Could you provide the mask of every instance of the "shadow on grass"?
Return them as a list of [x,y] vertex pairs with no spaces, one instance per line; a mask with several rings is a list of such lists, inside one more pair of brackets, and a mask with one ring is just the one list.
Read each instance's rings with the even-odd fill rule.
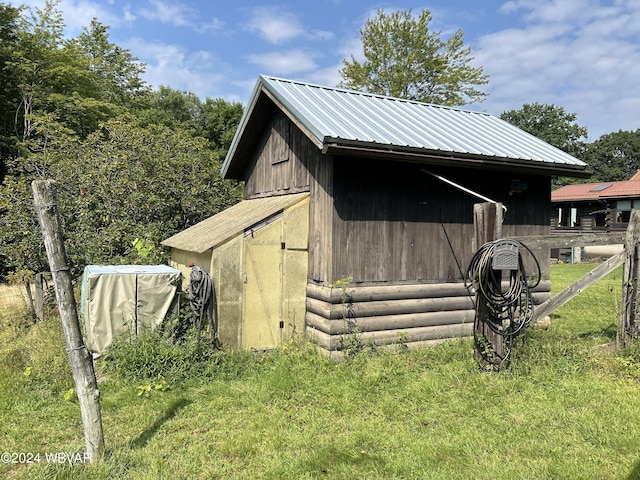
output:
[[640,462],[638,462],[630,473],[626,480],[639,480],[640,478]]
[[583,332],[579,334],[580,338],[590,337],[596,335],[601,335],[607,337],[612,340],[615,340],[617,335],[617,325],[614,323],[610,323],[606,328],[602,329],[595,329],[588,331]]
[[369,453],[364,451],[359,453],[355,452],[347,452],[335,447],[326,447],[317,449],[304,463],[304,471],[331,476],[348,471],[352,468],[359,469],[363,469],[365,464],[369,464],[375,469],[380,470],[384,468],[385,462],[377,456],[369,455]]
[[155,421],[154,424],[142,432],[140,434],[132,443],[132,448],[143,448],[155,434],[162,425],[176,416],[180,410],[191,403],[191,401],[184,398],[180,398],[172,403],[167,409],[164,414]]

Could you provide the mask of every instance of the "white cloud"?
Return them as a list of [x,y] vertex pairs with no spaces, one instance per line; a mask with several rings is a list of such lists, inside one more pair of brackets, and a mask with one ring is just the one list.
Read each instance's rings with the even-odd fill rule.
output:
[[481,65],[490,76],[490,82],[487,88],[490,94],[483,107],[495,114],[508,110],[521,108],[523,103],[552,103],[578,115],[577,122],[589,127],[590,137],[595,138],[614,129],[633,130],[640,128],[640,115],[628,105],[638,105],[640,95],[640,44],[637,37],[640,30],[640,4],[635,0],[619,1],[612,6],[601,6],[598,0],[513,0],[503,5],[501,12],[511,15],[518,15],[525,20],[525,27],[504,30],[480,37],[473,52],[477,65]]
[[276,7],[257,7],[252,10],[251,18],[248,25],[249,30],[256,32],[270,43],[274,44],[278,44],[296,37],[302,34],[304,30],[298,17],[291,13],[283,11]]
[[315,52],[302,49],[293,49],[285,51],[276,51],[264,54],[252,54],[247,57],[249,62],[261,68],[263,72],[267,74],[284,75],[308,71],[315,69],[317,65],[314,59],[319,55]]
[[338,84],[342,79],[342,78],[339,72],[342,67],[342,64],[338,64],[316,70],[306,75],[303,80],[312,83],[320,85],[330,86],[334,86]]
[[204,50],[189,52],[179,45],[159,43],[150,43],[138,38],[129,41],[127,47],[136,53],[146,65],[145,81],[155,88],[161,85],[167,85],[174,89],[188,91],[196,94],[202,99],[206,97],[217,97],[230,98],[234,96],[227,92],[228,84],[228,78],[236,74],[233,68],[220,60],[209,52]]
[[113,26],[121,25],[125,21],[121,17],[117,15],[109,8],[105,8],[104,4],[88,0],[63,0],[58,8],[63,12],[65,24],[68,31],[74,34],[89,26],[93,18],[97,18],[100,23],[104,25]]
[[194,9],[175,2],[167,2],[160,0],[149,0],[150,8],[143,7],[138,10],[139,14],[145,19],[181,27],[187,27],[192,25],[192,19],[196,13]]
[[[97,18],[100,23],[112,27],[118,27],[122,25],[130,23],[135,19],[125,7],[121,16],[117,14],[103,2],[87,0],[62,0],[57,9],[63,13],[63,17],[66,29],[66,34],[70,36],[76,36],[85,27],[89,26],[93,18]],[[32,8],[42,9],[45,4],[45,0],[25,0],[18,2],[8,2],[15,5],[23,5]],[[110,6],[113,2],[106,2]]]
[[204,33],[210,31],[219,31],[225,23],[215,17],[208,21],[200,21],[199,16],[199,12],[195,9],[180,3],[161,0],[148,0],[151,8],[144,7],[139,9],[138,12],[144,19],[151,21],[157,21],[164,24],[191,29],[199,33]]

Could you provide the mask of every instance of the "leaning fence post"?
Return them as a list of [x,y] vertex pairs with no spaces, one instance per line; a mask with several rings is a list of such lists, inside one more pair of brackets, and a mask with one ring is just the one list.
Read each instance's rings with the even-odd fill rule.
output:
[[622,309],[617,336],[617,345],[620,347],[624,346],[628,337],[636,337],[638,333],[638,327],[636,318],[640,304],[637,299],[640,292],[638,285],[638,281],[640,277],[640,263],[639,259],[640,255],[639,247],[640,237],[640,210],[634,209],[631,214],[627,230],[625,245],[625,252],[626,256],[624,266],[622,282]]
[[104,440],[100,408],[99,393],[91,356],[84,344],[78,319],[71,275],[64,246],[61,226],[58,214],[56,200],[55,181],[33,181],[32,186],[35,208],[43,235],[62,324],[65,341],[80,407],[83,425],[86,450],[91,462],[101,459],[104,454]]

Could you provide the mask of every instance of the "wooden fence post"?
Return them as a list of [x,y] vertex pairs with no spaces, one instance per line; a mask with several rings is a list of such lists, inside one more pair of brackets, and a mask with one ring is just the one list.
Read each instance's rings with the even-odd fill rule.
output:
[[640,210],[634,209],[631,214],[627,230],[627,234],[625,244],[625,261],[622,282],[622,308],[621,317],[617,334],[617,345],[620,347],[624,346],[628,337],[634,338],[638,335],[639,331],[636,319],[640,305],[638,298],[640,291],[638,287],[638,282],[640,278],[640,263],[639,259],[640,255],[639,245],[640,239]]
[[55,182],[48,180],[46,181],[33,181],[32,186],[35,208],[43,235],[62,324],[65,341],[80,407],[83,425],[86,450],[91,462],[102,459],[104,452],[104,440],[100,408],[99,393],[91,355],[85,347],[81,333],[73,290],[71,274],[69,270],[66,252],[64,248],[62,231],[57,209]]
[[40,272],[35,275],[35,295],[34,304],[36,321],[43,321],[44,317],[44,286],[43,288],[44,281],[43,274],[44,273]]
[[[501,203],[487,203],[474,204],[474,229],[473,250],[477,251],[480,247],[486,243],[502,238],[503,208]],[[488,314],[487,305],[480,301],[482,296],[476,294],[476,315],[477,317],[474,328],[474,336],[478,339],[484,340],[480,345],[476,341],[475,352],[475,357],[483,366],[487,366],[486,363],[488,353],[482,350],[489,347],[492,351],[490,355],[498,357],[500,359],[504,358],[504,339],[488,327],[487,322],[491,321]],[[488,345],[482,346],[485,341]]]

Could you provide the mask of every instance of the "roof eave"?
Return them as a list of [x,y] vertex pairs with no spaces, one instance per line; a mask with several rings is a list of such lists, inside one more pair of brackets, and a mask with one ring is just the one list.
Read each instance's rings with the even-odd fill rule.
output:
[[436,150],[402,148],[395,146],[384,146],[377,144],[359,146],[354,144],[324,143],[323,152],[335,155],[345,155],[422,163],[436,165],[449,166],[453,164],[470,168],[479,168],[492,167],[497,170],[535,173],[554,176],[564,176],[578,178],[589,178],[592,174],[586,166],[552,163],[544,163],[540,161],[499,157],[490,157],[483,155],[467,154],[455,152],[447,152]]
[[242,117],[222,166],[221,171],[223,178],[240,180],[240,176],[246,162],[242,161],[242,147],[247,140],[247,131],[262,99],[267,99],[280,110],[316,145],[318,149],[322,148],[321,133],[295,109],[277,90],[272,87],[265,76],[260,75],[253,90],[247,107]]
[[262,76],[259,77],[252,91],[247,107],[244,111],[222,166],[221,169],[221,173],[223,178],[227,179],[236,177],[229,176],[232,164],[238,152],[238,149],[241,144],[250,119],[252,117],[258,101],[262,87]]

